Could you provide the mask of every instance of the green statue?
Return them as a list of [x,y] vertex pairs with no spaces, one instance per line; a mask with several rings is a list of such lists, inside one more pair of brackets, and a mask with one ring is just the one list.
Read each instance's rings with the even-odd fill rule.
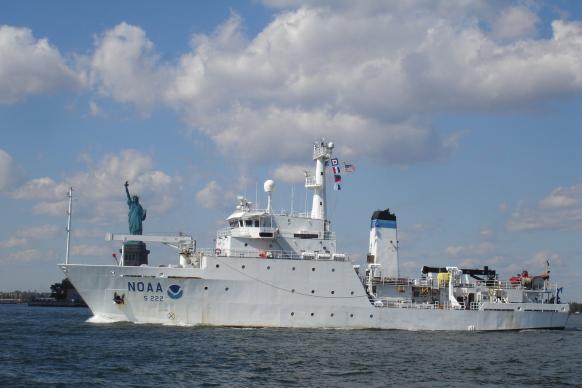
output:
[[143,230],[142,225],[142,221],[146,220],[147,211],[141,206],[139,202],[139,198],[137,195],[131,196],[128,189],[128,181],[126,181],[124,185],[125,187],[127,198],[127,202],[129,209],[128,218],[129,226],[129,230],[130,234],[135,235],[142,235]]

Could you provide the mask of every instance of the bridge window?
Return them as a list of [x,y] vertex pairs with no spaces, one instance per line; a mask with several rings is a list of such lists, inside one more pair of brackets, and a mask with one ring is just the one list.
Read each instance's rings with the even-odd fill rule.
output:
[[259,227],[259,220],[255,220],[254,222],[254,226],[257,227]]
[[294,233],[294,237],[296,238],[303,239],[315,239],[319,237],[320,236],[316,233]]
[[245,222],[245,226],[250,227],[254,226],[253,225],[253,221],[251,220],[246,220]]

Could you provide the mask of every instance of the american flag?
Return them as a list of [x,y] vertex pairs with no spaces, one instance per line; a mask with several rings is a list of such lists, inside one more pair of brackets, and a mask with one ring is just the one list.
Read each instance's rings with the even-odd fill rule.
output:
[[351,173],[356,171],[356,166],[353,164],[344,163],[344,168],[346,173],[347,172]]

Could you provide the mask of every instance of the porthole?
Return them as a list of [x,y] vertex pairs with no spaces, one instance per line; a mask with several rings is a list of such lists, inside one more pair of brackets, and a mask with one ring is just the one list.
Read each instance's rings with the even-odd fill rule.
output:
[[291,292],[294,293],[295,291],[295,289],[291,289]]
[[354,315],[352,314],[350,314],[350,316],[352,319]]
[[354,295],[354,291],[350,291],[352,292],[349,294]]
[[333,268],[332,267],[331,272],[335,272],[335,268]]
[[314,294],[316,292],[313,290],[311,290],[311,294]]
[[292,271],[295,271],[296,268],[294,267],[292,267]]
[[314,315],[313,311],[310,315],[313,317]]
[[226,286],[225,291],[229,291],[229,287],[227,287]]
[[216,264],[216,268],[219,268],[221,266],[218,264]]
[[294,316],[294,312],[291,312],[290,315],[293,316]]
[[247,267],[244,265],[242,265],[241,268],[244,269]]
[[206,286],[205,285],[204,290],[208,290],[208,286]]
[[312,267],[312,271],[315,271],[315,269],[316,268]]
[[245,243],[244,246],[247,247],[248,245],[248,243]]
[[335,294],[335,291],[332,290],[331,293],[332,295]]
[[270,266],[267,266],[267,270],[270,270]]
[[334,313],[332,313],[331,312],[330,317],[334,317]]
[[373,318],[373,314],[370,314],[370,318]]

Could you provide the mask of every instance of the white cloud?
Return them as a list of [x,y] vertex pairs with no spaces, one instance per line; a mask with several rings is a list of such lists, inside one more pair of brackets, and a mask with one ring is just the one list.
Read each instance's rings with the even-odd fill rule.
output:
[[556,253],[548,251],[540,251],[536,252],[530,260],[528,260],[528,264],[535,266],[535,268],[545,268],[547,260],[551,265],[561,266],[562,262],[560,255]]
[[33,179],[27,182],[13,191],[12,196],[17,199],[32,199],[55,200],[61,197],[64,198],[68,189],[67,185],[64,183],[58,183],[48,177],[42,177]]
[[521,6],[517,6],[502,10],[498,18],[493,23],[492,29],[495,36],[502,39],[512,39],[530,37],[534,35],[536,31],[536,26],[539,22],[539,19],[535,13],[526,7]]
[[82,84],[82,79],[70,69],[57,49],[50,45],[47,39],[36,39],[30,29],[1,25],[0,30],[0,103],[13,103],[32,95],[54,92],[63,89],[75,88]]
[[15,180],[15,171],[12,156],[5,151],[0,148],[0,192],[13,188],[11,187]]
[[548,196],[539,202],[539,208],[551,210],[576,207],[582,207],[582,183],[568,187],[559,187],[552,191],[549,196]]
[[90,101],[89,102],[89,115],[95,117],[105,117],[107,116],[100,106],[94,101],[92,100]]
[[5,249],[25,245],[27,241],[26,239],[17,237],[12,237],[7,240],[1,241],[0,242],[0,249]]
[[113,253],[110,248],[103,246],[95,246],[84,244],[76,244],[71,247],[70,256],[91,257],[105,257],[109,256]]
[[312,168],[311,166],[290,164],[283,164],[276,168],[273,172],[273,177],[275,181],[279,180],[286,183],[301,183],[305,181],[305,172],[311,172]]
[[508,230],[514,231],[557,230],[575,230],[582,229],[582,183],[567,187],[559,187],[555,189],[546,197],[534,204],[523,202],[518,204],[507,223]]
[[0,249],[12,248],[25,245],[31,241],[42,239],[47,239],[54,238],[57,234],[59,229],[56,225],[47,224],[43,225],[35,226],[17,230],[12,237],[4,241],[0,241]]
[[105,233],[100,229],[77,228],[76,228],[75,227],[72,231],[73,236],[79,238],[103,238],[105,237]]
[[492,243],[486,242],[482,242],[482,243],[471,245],[448,246],[445,250],[445,254],[450,257],[457,258],[465,258],[469,259],[477,257],[482,257],[490,254],[494,251],[495,247]]
[[217,208],[221,205],[221,201],[223,193],[222,187],[215,181],[210,181],[205,187],[196,193],[196,199],[203,207],[211,209]]
[[482,240],[489,241],[494,240],[496,236],[496,231],[492,228],[489,226],[486,226],[482,227],[479,233]]
[[[534,34],[537,17],[531,10],[521,7],[503,7],[494,34],[480,28],[479,18],[494,18],[495,7],[471,5],[456,11],[441,1],[435,6],[417,1],[411,6],[374,3],[370,6],[346,1],[333,9],[307,6],[281,13],[253,39],[245,39],[240,26],[241,19],[233,16],[211,36],[195,36],[192,52],[183,55],[176,69],[173,83],[165,92],[165,101],[183,113],[192,127],[210,137],[224,153],[246,159],[260,159],[275,152],[283,159],[294,160],[303,150],[305,140],[326,136],[345,148],[338,150],[349,156],[369,156],[403,164],[446,158],[456,148],[458,137],[445,137],[429,127],[426,120],[432,113],[454,110],[508,109],[525,106],[548,97],[582,91],[582,25],[573,22],[553,21],[551,39],[521,40],[522,36]],[[505,37],[503,44],[496,41],[495,35]],[[268,148],[268,153],[247,151]]]
[[30,239],[45,239],[52,238],[56,237],[58,233],[60,228],[58,226],[51,224],[46,224],[44,225],[34,226],[18,230],[15,234],[15,236]]
[[102,160],[96,164],[92,164],[90,160],[85,160],[88,164],[87,171],[78,173],[65,178],[59,183],[49,177],[37,178],[26,183],[12,193],[13,198],[27,200],[39,200],[33,207],[34,213],[62,216],[66,213],[68,202],[66,195],[69,187],[74,187],[74,199],[73,210],[76,216],[94,222],[104,222],[119,221],[124,218],[127,212],[123,183],[127,180],[130,184],[129,189],[132,194],[139,194],[143,205],[153,211],[162,213],[174,205],[174,184],[179,181],[179,177],[173,177],[153,168],[153,163],[150,157],[132,149],[126,149],[118,153],[104,156]]
[[435,232],[439,228],[433,224],[423,223],[411,224],[413,225],[404,226],[398,230],[398,239],[401,244],[411,244],[419,241],[425,237]]
[[13,248],[19,246],[25,245],[31,241],[38,240],[47,239],[51,239],[55,237],[60,229],[56,225],[44,224],[46,225],[33,226],[17,230],[12,237],[4,241],[0,241],[0,248]]
[[129,102],[133,103],[143,110],[150,109],[159,96],[158,90],[163,87],[165,76],[165,70],[159,63],[158,57],[153,51],[153,43],[146,38],[145,33],[141,28],[123,22],[112,29],[108,30],[96,39],[96,47],[90,62],[90,75],[92,83],[97,86],[101,93],[109,96],[118,101],[125,103]]
[[52,260],[54,257],[54,251],[47,251],[36,249],[26,249],[24,250],[10,253],[1,257],[0,256],[0,261],[9,262],[22,262],[39,261]]
[[[465,2],[453,5],[447,1],[371,2],[333,1],[313,2],[274,1],[267,4],[285,8],[255,37],[246,36],[240,16],[233,15],[212,33],[192,36],[191,50],[173,60],[164,61],[142,28],[124,22],[98,36],[95,41],[95,50],[84,63],[92,85],[102,95],[123,103],[133,104],[144,113],[164,103],[182,115],[193,131],[209,137],[225,155],[245,160],[268,159],[275,153],[284,162],[294,162],[304,155],[305,142],[323,136],[338,143],[338,153],[345,157],[371,157],[399,165],[448,158],[457,147],[459,138],[452,127],[444,134],[430,127],[433,115],[450,111],[508,110],[533,106],[545,99],[582,92],[582,23],[558,20],[552,21],[550,38],[535,38],[538,19],[534,9],[518,3]],[[89,109],[95,114],[100,110],[94,103]],[[36,42],[28,30],[29,40]]]

